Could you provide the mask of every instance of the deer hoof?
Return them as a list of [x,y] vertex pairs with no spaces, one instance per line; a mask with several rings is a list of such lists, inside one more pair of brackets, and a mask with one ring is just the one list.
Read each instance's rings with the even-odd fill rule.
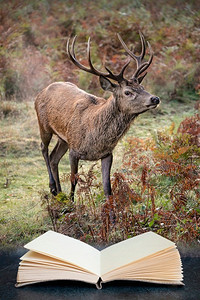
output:
[[55,197],[57,195],[57,191],[56,186],[55,184],[51,184],[50,187],[50,191]]
[[54,189],[50,189],[50,191],[55,197],[57,195],[57,191]]

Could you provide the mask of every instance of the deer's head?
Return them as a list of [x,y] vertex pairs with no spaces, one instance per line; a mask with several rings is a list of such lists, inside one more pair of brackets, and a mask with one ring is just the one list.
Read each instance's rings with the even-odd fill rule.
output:
[[[74,64],[81,69],[97,76],[100,78],[101,87],[105,90],[111,91],[113,93],[116,104],[120,111],[131,114],[139,114],[144,112],[150,109],[157,107],[160,102],[159,97],[153,95],[147,92],[141,84],[142,81],[147,74],[147,70],[151,63],[153,59],[153,53],[150,45],[147,41],[148,46],[150,50],[150,57],[147,62],[143,62],[146,51],[145,39],[140,31],[140,37],[142,46],[142,50],[139,56],[135,55],[127,46],[122,39],[118,33],[117,35],[119,40],[129,57],[128,61],[124,65],[119,74],[114,74],[111,70],[106,67],[105,68],[107,72],[102,72],[96,69],[93,65],[91,61],[90,48],[90,37],[88,40],[87,54],[89,67],[82,65],[76,58],[74,50],[75,40],[76,42],[76,35],[72,42],[71,51],[69,46],[70,38],[68,41],[67,46],[67,50],[69,57]],[[124,72],[129,64],[132,58],[136,61],[137,67],[133,75],[129,80],[124,77]]]

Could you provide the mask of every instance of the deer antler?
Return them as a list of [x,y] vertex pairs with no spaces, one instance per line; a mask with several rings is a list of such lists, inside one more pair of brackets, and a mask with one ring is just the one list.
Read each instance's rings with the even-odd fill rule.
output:
[[130,62],[130,59],[128,60],[122,68],[119,74],[113,74],[106,66],[105,69],[106,69],[108,73],[106,73],[99,71],[92,65],[90,51],[90,38],[88,39],[87,48],[87,53],[88,63],[90,67],[89,68],[81,64],[76,58],[74,48],[75,42],[77,37],[76,35],[73,39],[71,47],[71,52],[70,49],[70,45],[69,47],[70,41],[70,39],[68,39],[67,46],[67,52],[69,57],[74,64],[81,69],[92,74],[99,76],[102,76],[111,79],[120,83],[126,79],[123,76],[126,68]]
[[142,33],[140,32],[139,31],[142,47],[141,54],[138,56],[133,53],[133,52],[129,50],[127,46],[119,34],[117,34],[118,38],[122,45],[125,50],[129,55],[131,57],[136,61],[137,67],[137,68],[131,79],[134,80],[134,79],[138,79],[139,83],[142,81],[145,76],[146,76],[147,72],[145,72],[145,74],[141,76],[140,76],[143,72],[147,70],[147,69],[150,65],[153,59],[153,52],[150,43],[147,41],[148,46],[150,50],[150,57],[148,61],[149,62],[143,62],[142,64],[142,61],[145,55],[146,50],[145,39]]

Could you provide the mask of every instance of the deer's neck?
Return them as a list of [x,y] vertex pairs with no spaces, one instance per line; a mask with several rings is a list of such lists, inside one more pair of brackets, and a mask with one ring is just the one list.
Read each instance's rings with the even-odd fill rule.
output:
[[106,104],[98,114],[95,121],[96,122],[95,127],[98,128],[101,133],[99,136],[103,136],[102,137],[111,148],[113,147],[114,148],[117,143],[122,136],[126,133],[130,126],[132,121],[134,120],[137,115],[135,114],[129,114],[121,111],[114,98],[108,100]]
[[[124,135],[129,128],[131,123],[136,116],[128,114],[122,112],[116,104],[115,98],[107,100],[107,102],[89,116],[88,117],[88,122],[82,129],[80,138],[78,139],[74,137],[75,136],[76,127],[73,134],[73,142],[70,147],[75,151],[77,156],[81,159],[86,160],[97,160],[106,156],[112,152],[120,138]],[[90,126],[87,125],[90,124]]]
[[[137,115],[135,114],[131,114],[127,112],[122,111],[114,98],[112,98],[107,105],[108,106],[105,106],[104,112],[102,117],[104,118],[104,115],[107,116],[107,119],[110,119],[110,127],[120,135],[123,135],[123,132],[127,130],[125,129],[128,129],[131,123]],[[107,127],[107,123],[105,119],[105,124]]]

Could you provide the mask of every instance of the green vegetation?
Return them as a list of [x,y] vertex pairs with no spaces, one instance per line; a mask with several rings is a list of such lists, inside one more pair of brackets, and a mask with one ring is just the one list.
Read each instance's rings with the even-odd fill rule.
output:
[[[199,129],[199,115],[186,118],[175,132],[173,122],[169,128],[156,131],[153,137],[143,138],[129,137],[125,142],[124,149],[125,153],[121,155],[123,162],[113,175],[112,179],[113,195],[108,201],[104,202],[101,184],[98,176],[99,168],[93,165],[87,172],[79,172],[78,183],[78,189],[76,203],[72,204],[66,194],[60,194],[56,197],[43,194],[43,199],[46,204],[54,229],[71,235],[91,243],[112,243],[146,231],[152,230],[175,241],[190,242],[197,241],[200,233],[199,219],[200,215],[199,204],[200,191],[199,186],[199,141],[196,133]],[[118,146],[116,154],[120,155]],[[113,225],[112,219],[116,220]]]
[[[123,219],[111,230],[110,235],[102,231],[101,208],[105,201],[103,195],[99,162],[93,167],[93,163],[83,162],[79,172],[80,176],[77,191],[75,207],[69,200],[68,195],[70,186],[69,181],[69,164],[67,156],[60,162],[60,170],[63,189],[64,193],[55,198],[49,194],[48,183],[48,177],[45,164],[40,151],[40,140],[36,117],[33,107],[33,103],[27,102],[14,102],[8,101],[1,106],[10,112],[0,119],[0,148],[1,152],[0,159],[0,234],[2,245],[10,245],[23,244],[37,235],[53,227],[58,230],[90,242],[108,242],[123,239],[148,227],[141,225],[139,229],[135,225],[125,233],[119,229],[124,227]],[[158,149],[154,151],[156,156],[170,153],[171,141],[166,133],[167,143],[163,142],[161,133],[163,128],[167,128],[171,123],[177,126],[184,118],[194,114],[194,110],[190,105],[182,104],[178,113],[174,114],[173,108],[168,104],[163,104],[157,114],[147,113],[140,116],[132,126],[129,132],[118,145],[115,150],[112,174],[117,172],[125,176],[129,174],[130,188],[134,190],[131,194],[132,199],[131,212],[136,217],[143,216],[142,212],[144,209],[151,213],[151,203],[147,203],[148,193],[142,196],[139,184],[143,167],[142,163],[139,169],[131,169],[126,165],[131,159],[128,149],[135,151],[133,162],[136,162],[136,152],[140,153],[145,161],[151,152],[144,149],[150,145],[144,138],[152,139],[158,143],[161,143]],[[175,183],[172,177],[167,177],[152,168],[150,180],[157,192],[155,199],[155,207],[163,207],[169,212],[170,197],[169,191]],[[198,201],[188,191],[190,198],[187,202],[186,212],[196,209],[198,214]],[[190,161],[190,153],[187,147],[180,165]],[[149,227],[153,230],[155,221],[156,215],[148,217]],[[173,236],[176,239],[182,239],[181,235]],[[167,230],[163,227],[163,231],[167,237]],[[116,173],[113,178],[113,186],[116,179]],[[136,204],[134,198],[141,200]],[[156,163],[149,165],[150,170]],[[5,104],[9,103],[9,111]],[[122,182],[122,192],[124,183],[127,179]],[[127,154],[123,159],[125,149]],[[164,223],[162,217],[159,223]],[[162,152],[157,150],[162,148]],[[134,183],[134,178],[138,179]]]
[[[0,160],[0,241],[2,245],[21,245],[43,232],[53,227],[57,230],[89,242],[113,242],[150,229],[176,240],[187,241],[195,241],[199,233],[200,219],[198,186],[193,184],[197,182],[199,157],[197,136],[199,131],[198,119],[185,119],[198,113],[199,108],[200,78],[200,66],[198,60],[200,40],[199,32],[200,18],[200,10],[196,1],[127,1],[119,0],[103,1],[50,1],[46,0],[36,1],[10,1],[0,1],[0,15],[2,21],[0,27]],[[95,166],[85,161],[80,169],[78,187],[75,205],[68,200],[69,182],[69,165],[67,157],[62,160],[60,165],[63,193],[55,198],[49,195],[47,171],[40,150],[40,141],[38,127],[32,101],[39,91],[53,81],[71,81],[90,92],[99,95],[108,96],[99,88],[98,79],[77,69],[67,59],[65,48],[67,38],[78,34],[78,39],[76,48],[77,56],[86,64],[86,41],[89,35],[92,40],[92,59],[96,67],[102,68],[101,61],[110,66],[113,71],[118,71],[123,63],[125,56],[117,39],[115,33],[119,32],[128,46],[134,45],[134,51],[140,51],[138,33],[140,29],[150,42],[155,54],[154,61],[147,77],[144,81],[145,88],[161,98],[162,104],[157,110],[143,114],[135,122],[127,134],[115,149],[112,173],[114,192],[114,203],[106,208],[102,190],[99,161]],[[116,225],[111,226],[108,212],[111,208],[115,211]],[[130,65],[126,77],[132,75],[134,65]],[[181,126],[177,134],[180,123],[186,120]],[[140,161],[140,167],[135,166]]]

